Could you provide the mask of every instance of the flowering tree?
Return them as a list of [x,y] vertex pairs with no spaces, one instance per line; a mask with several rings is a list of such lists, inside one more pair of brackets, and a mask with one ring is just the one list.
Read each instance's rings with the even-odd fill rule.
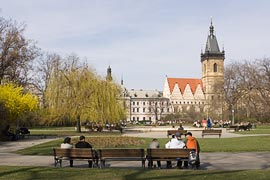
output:
[[35,111],[37,108],[38,100],[36,97],[29,93],[25,93],[22,87],[16,85],[12,83],[5,83],[1,85],[0,86],[0,103],[1,113],[3,116],[1,115],[0,120],[1,130],[7,124],[18,122],[18,119],[27,113],[31,111]]

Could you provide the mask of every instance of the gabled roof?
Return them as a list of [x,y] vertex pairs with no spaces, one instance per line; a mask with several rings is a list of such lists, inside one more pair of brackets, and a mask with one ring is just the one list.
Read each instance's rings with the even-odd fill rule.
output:
[[179,84],[178,85],[180,89],[180,93],[181,91],[182,95],[188,83],[190,87],[193,94],[194,94],[198,85],[200,85],[202,90],[203,90],[203,86],[202,81],[201,79],[185,78],[167,78],[168,83],[170,91],[171,94],[174,88],[175,84]]

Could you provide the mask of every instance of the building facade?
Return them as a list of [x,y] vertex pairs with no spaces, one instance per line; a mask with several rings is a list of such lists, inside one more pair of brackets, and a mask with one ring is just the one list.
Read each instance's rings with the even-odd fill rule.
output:
[[126,106],[127,120],[129,122],[136,124],[136,123],[153,124],[157,123],[161,118],[173,112],[172,107],[170,101],[170,99],[163,97],[162,92],[155,90],[136,90],[132,89],[130,90],[125,92],[124,98]]
[[166,77],[163,92],[163,96],[170,99],[170,101],[173,106],[173,112],[181,112],[190,110],[192,108],[197,112],[204,112],[208,118],[208,116],[215,116],[222,117],[222,99],[223,95],[222,91],[224,84],[224,64],[225,54],[224,50],[220,51],[218,44],[217,38],[214,34],[214,28],[211,20],[210,31],[207,40],[206,44],[205,51],[201,53],[202,75],[202,79],[184,78],[178,78]]

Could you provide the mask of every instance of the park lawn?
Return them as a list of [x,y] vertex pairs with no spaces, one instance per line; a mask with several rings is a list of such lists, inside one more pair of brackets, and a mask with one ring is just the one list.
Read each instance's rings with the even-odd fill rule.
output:
[[257,126],[257,128],[253,129],[252,129],[249,131],[242,131],[236,132],[234,133],[241,134],[270,134],[270,125],[261,125]]
[[266,170],[243,170],[231,171],[209,170],[190,170],[168,169],[155,170],[132,168],[133,169],[123,168],[115,168],[99,169],[77,168],[62,168],[40,167],[24,167],[4,166],[0,166],[0,179],[6,180],[9,179],[18,179],[22,180],[35,179],[45,179],[56,180],[61,179],[76,180],[99,179],[122,180],[130,180],[137,179],[135,180],[146,179],[165,179],[198,180],[239,180],[269,180],[270,176],[270,169]]
[[[247,137],[227,138],[198,138],[199,144],[200,142],[201,152],[251,152],[266,151],[270,151],[270,136],[251,136]],[[121,136],[90,136],[86,137],[86,141],[90,142],[94,148],[98,149],[99,148],[142,148],[146,149],[153,138],[144,138]],[[63,140],[62,138],[57,140],[53,140],[49,142],[37,145],[17,151],[17,153],[27,155],[52,155],[52,147],[59,147]],[[165,143],[168,141],[168,137],[159,139],[161,149],[162,148],[165,147]],[[78,137],[72,139],[73,144],[78,141]]]

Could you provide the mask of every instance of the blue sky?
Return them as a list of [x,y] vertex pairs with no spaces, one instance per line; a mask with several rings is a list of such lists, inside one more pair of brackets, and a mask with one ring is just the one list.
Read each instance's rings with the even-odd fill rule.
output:
[[225,64],[235,61],[250,60],[261,58],[270,57],[270,2],[261,0],[254,1],[234,0],[192,0],[188,1],[176,0],[0,0],[0,16],[13,19],[27,24],[25,35],[29,38],[37,41],[37,45],[45,51],[54,52],[64,55],[75,53],[83,59],[87,58],[88,63],[101,75],[105,77],[107,66],[111,66],[114,79],[119,82],[123,75],[125,86],[129,89],[154,89],[163,90],[166,74],[170,77],[195,78],[201,78],[200,50],[204,49],[209,29],[211,15],[216,35],[221,49],[224,44],[226,60]]

